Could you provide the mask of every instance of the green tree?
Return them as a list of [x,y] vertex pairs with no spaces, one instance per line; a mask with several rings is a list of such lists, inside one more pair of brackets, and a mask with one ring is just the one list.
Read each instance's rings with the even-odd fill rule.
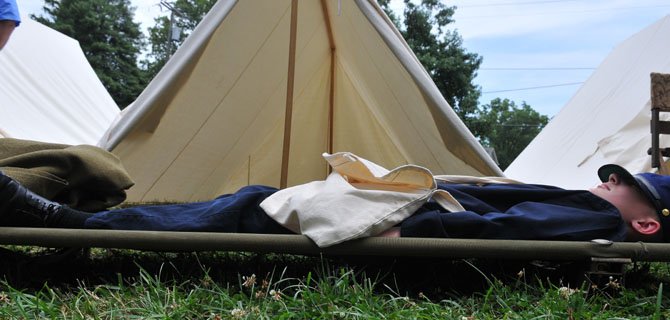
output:
[[424,0],[418,1],[404,0],[405,7],[402,19],[396,16],[389,8],[390,0],[377,0],[396,25],[407,42],[424,67],[430,75],[442,94],[466,125],[470,126],[477,112],[479,98],[481,94],[480,88],[473,83],[482,60],[478,54],[469,52],[464,48],[462,39],[456,30],[447,30],[448,25],[453,21],[454,7],[450,7],[438,0]]
[[389,8],[391,0],[377,0],[388,16],[396,25],[407,42],[430,75],[442,94],[466,125],[471,130],[484,146],[494,148],[501,168],[505,169],[548,122],[548,118],[536,112],[523,101],[520,108],[511,101],[499,98],[492,100],[490,104],[479,106],[480,88],[473,83],[483,58],[464,49],[462,38],[456,31],[447,29],[453,18],[456,8],[447,6],[441,0],[403,0],[405,7],[401,18]]
[[143,45],[143,36],[137,23],[133,22],[133,14],[134,8],[131,9],[130,0],[45,0],[44,9],[46,16],[33,16],[32,18],[61,32],[77,40],[93,69],[117,104],[123,108],[132,102],[146,85],[144,74],[137,64],[138,57]]
[[[147,71],[148,78],[153,78],[168,60],[176,48],[178,48],[216,2],[216,0],[178,0],[171,4],[168,4],[172,7],[168,9],[168,15],[155,18],[155,26],[148,28],[149,36],[150,52],[147,54],[147,58],[142,63]],[[170,35],[171,17],[174,22],[174,26],[178,27],[180,32],[178,39],[172,40]]]
[[471,128],[474,134],[479,138],[483,145],[494,149],[501,169],[506,169],[516,157],[532,140],[542,129],[549,121],[548,117],[537,112],[524,102],[522,102],[520,108],[512,101],[505,99],[495,98],[488,104],[482,106],[477,113],[477,118],[473,122]]

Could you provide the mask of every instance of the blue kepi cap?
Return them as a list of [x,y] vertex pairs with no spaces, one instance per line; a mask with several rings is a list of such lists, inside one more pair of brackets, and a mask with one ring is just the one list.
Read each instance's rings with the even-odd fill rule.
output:
[[616,173],[623,182],[638,186],[642,193],[650,202],[656,210],[663,229],[664,239],[670,239],[670,176],[661,175],[652,173],[642,173],[633,175],[624,168],[615,164],[608,164],[601,167],[598,171],[598,176],[602,182],[606,182],[609,178],[610,174]]

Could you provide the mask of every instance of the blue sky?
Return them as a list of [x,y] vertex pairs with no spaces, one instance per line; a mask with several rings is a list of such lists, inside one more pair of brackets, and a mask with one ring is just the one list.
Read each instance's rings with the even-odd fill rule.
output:
[[[474,82],[481,87],[483,93],[481,102],[486,103],[497,97],[510,99],[519,104],[524,101],[540,113],[552,117],[559,111],[615,46],[652,23],[670,13],[670,1],[666,0],[443,0],[445,4],[457,6],[454,27],[463,38],[465,48],[482,56],[484,61]],[[142,23],[144,28],[151,24],[155,15],[168,14],[158,6],[159,0],[131,0],[136,9],[135,21]],[[43,0],[18,0],[22,14],[39,13],[43,4]],[[403,0],[395,0],[394,6],[399,8]]]
[[485,103],[496,97],[508,98],[518,104],[524,101],[540,113],[553,117],[562,108],[605,58],[617,45],[642,29],[670,13],[670,1],[664,0],[456,0],[444,2],[457,7],[454,26],[463,38],[466,49],[479,54],[484,58],[475,83],[481,86],[483,94],[481,102]]

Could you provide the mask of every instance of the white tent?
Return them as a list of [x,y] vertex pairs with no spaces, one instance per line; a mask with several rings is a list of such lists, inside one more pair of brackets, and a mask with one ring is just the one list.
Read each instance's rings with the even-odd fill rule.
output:
[[96,144],[120,111],[104,87],[86,59],[77,41],[24,16],[20,26],[16,28],[4,49],[0,51],[0,136],[67,144]]
[[128,193],[131,201],[169,200],[188,201],[207,199],[249,184],[288,186],[325,178],[329,168],[320,155],[324,152],[350,151],[389,168],[409,163],[422,165],[439,174],[501,175],[500,171],[442,97],[437,88],[397,31],[374,0],[341,1],[337,0],[306,1],[286,0],[220,0],[118,122],[100,144],[120,157],[137,183]]
[[[587,188],[599,182],[595,172],[602,164],[616,163],[635,173],[651,171],[650,158],[647,152],[651,145],[650,122],[650,72],[670,73],[670,16],[666,16],[633,36],[617,46],[563,108],[505,171],[506,176],[528,182],[555,185],[567,188]],[[670,141],[662,137],[661,146],[670,146]]]

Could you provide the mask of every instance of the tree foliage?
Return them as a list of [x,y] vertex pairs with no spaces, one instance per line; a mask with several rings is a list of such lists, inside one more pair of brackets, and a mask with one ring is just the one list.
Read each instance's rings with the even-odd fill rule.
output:
[[518,107],[514,102],[507,99],[495,98],[488,104],[481,106],[478,115],[471,128],[473,132],[480,140],[484,146],[492,147],[496,151],[496,155],[500,166],[503,170],[507,168],[520,152],[524,149],[549,121],[548,117],[537,112],[524,102]]
[[377,0],[385,12],[396,25],[405,39],[434,81],[441,93],[463,121],[484,146],[494,149],[501,168],[505,169],[549,121],[547,117],[539,114],[523,101],[520,107],[507,99],[496,98],[488,104],[480,106],[478,101],[481,95],[480,88],[473,83],[483,58],[475,53],[468,52],[465,48],[461,37],[456,31],[447,29],[452,22],[456,8],[447,6],[441,0],[403,0],[405,7],[401,18],[389,8],[391,0]]
[[462,39],[457,31],[446,28],[453,20],[455,7],[451,7],[438,0],[424,0],[418,1],[404,0],[405,7],[400,20],[389,8],[390,0],[379,0],[380,4],[398,28],[410,47],[431,77],[444,97],[468,127],[477,111],[477,103],[481,94],[479,87],[473,83],[482,60],[478,54],[469,52],[464,48]]
[[46,16],[33,16],[32,18],[77,40],[89,62],[99,78],[117,104],[122,108],[133,102],[146,84],[146,80],[142,71],[136,64],[143,45],[143,36],[137,23],[133,22],[134,8],[131,8],[129,0],[45,0],[44,9]]
[[[174,51],[178,48],[216,2],[216,0],[177,0],[172,5],[174,10],[165,15],[154,19],[155,26],[148,28],[149,35],[148,38],[150,47],[150,51],[143,62],[149,78],[153,78],[168,60]],[[170,35],[171,25],[171,18],[173,18],[174,24],[180,30],[178,39],[172,40]]]

